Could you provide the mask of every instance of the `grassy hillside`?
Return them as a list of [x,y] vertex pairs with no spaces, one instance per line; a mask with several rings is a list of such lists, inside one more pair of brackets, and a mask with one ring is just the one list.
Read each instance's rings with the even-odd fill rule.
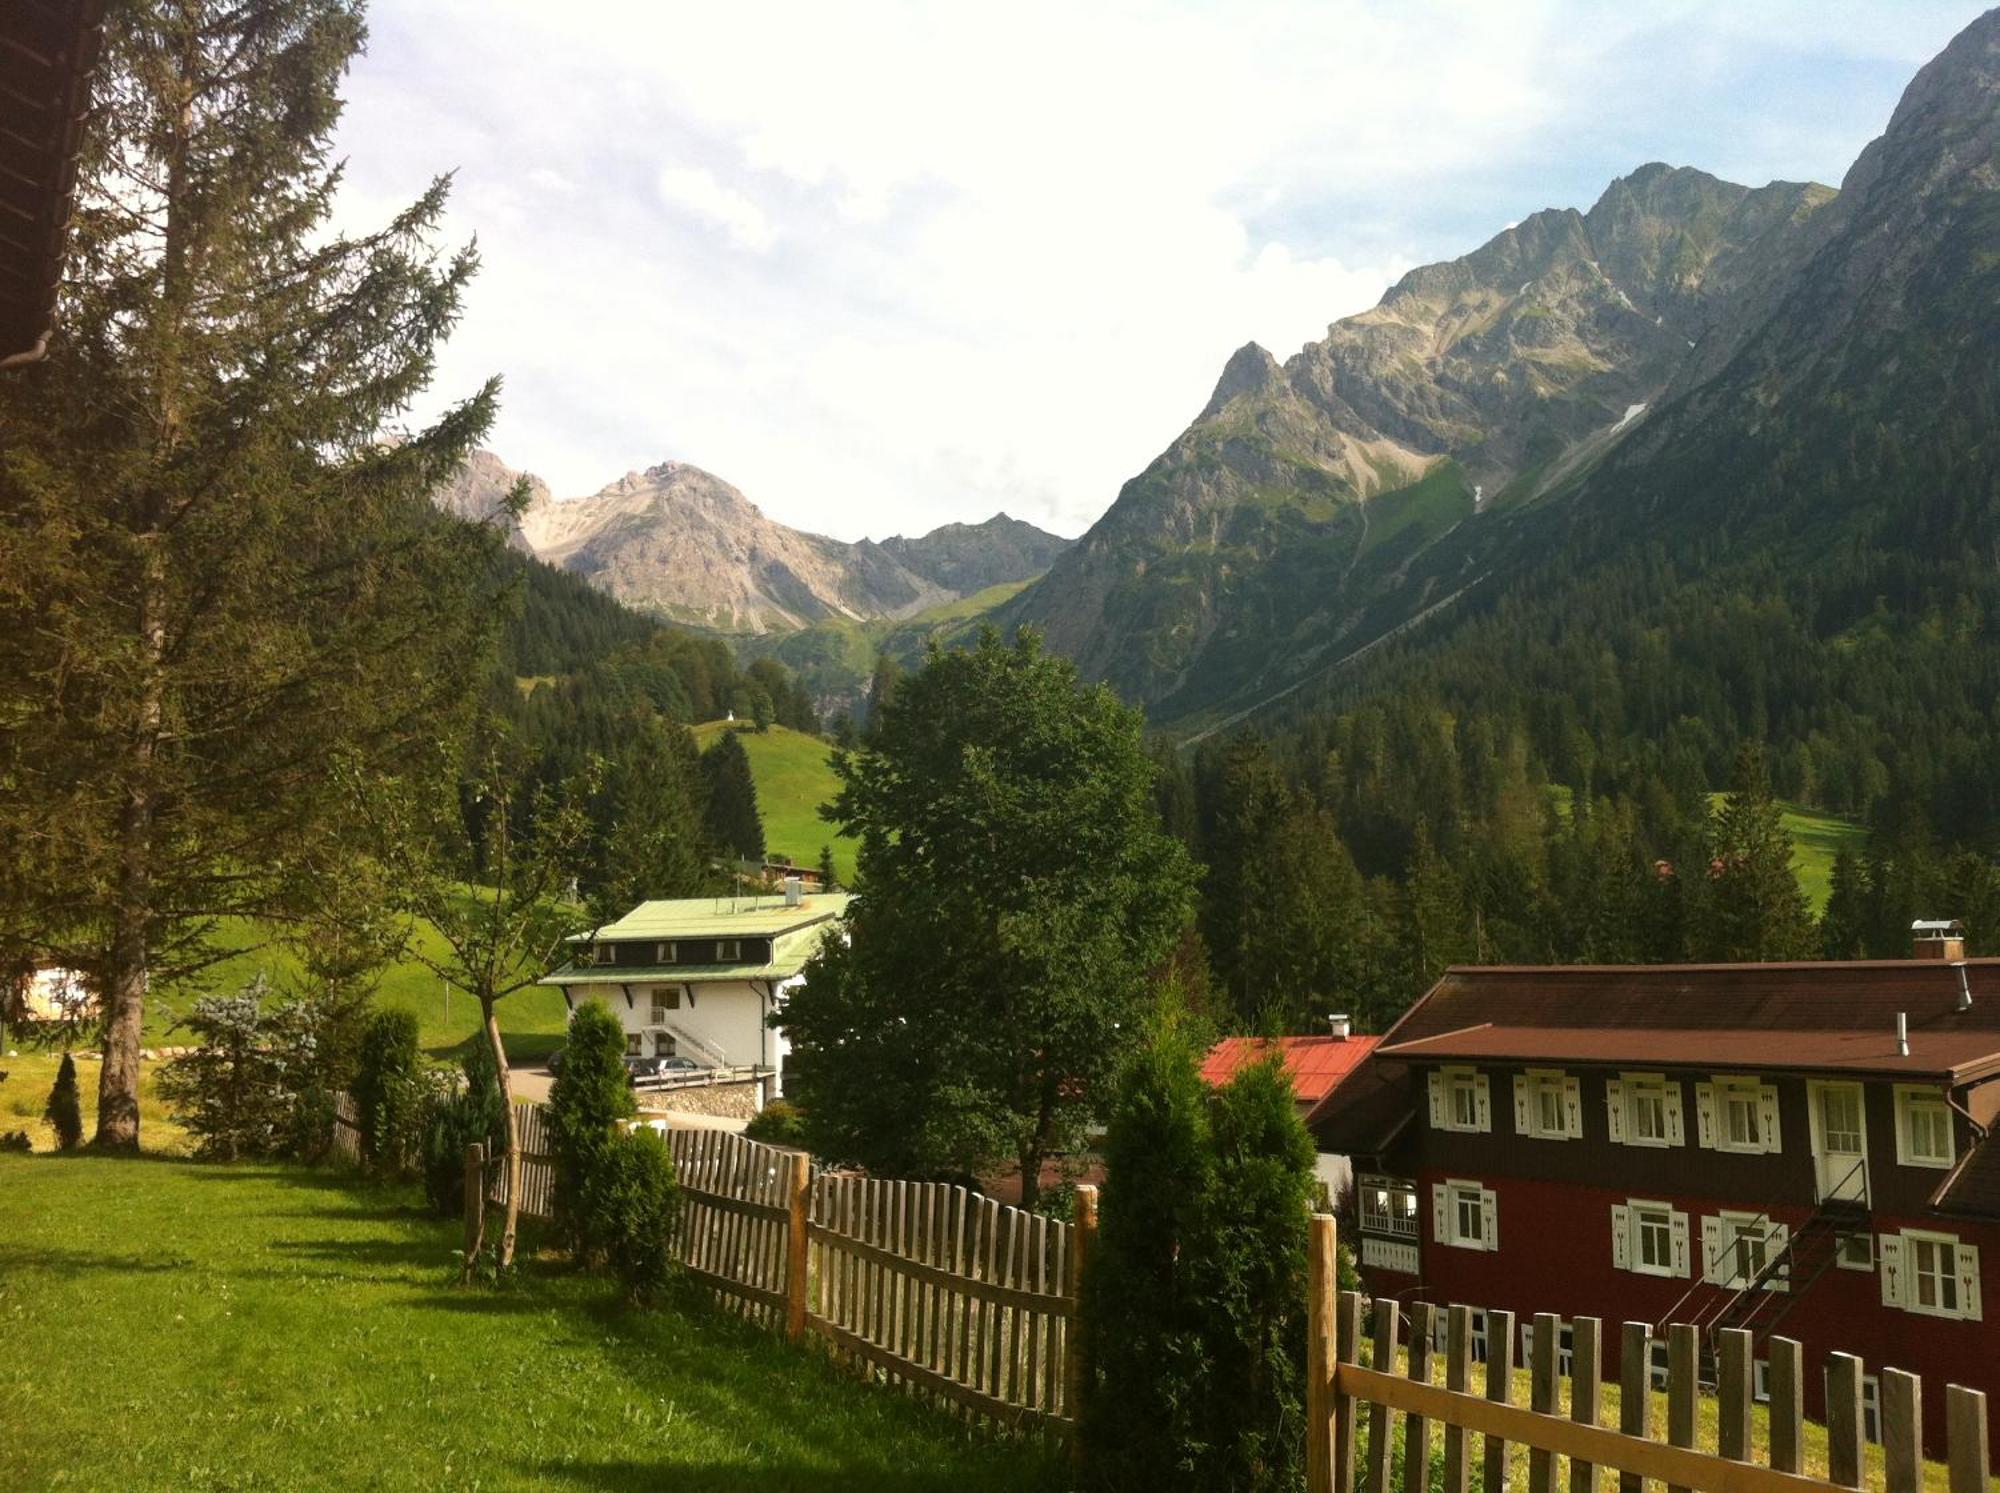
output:
[[614,1284],[530,1254],[507,1287],[457,1285],[458,1223],[423,1213],[415,1188],[375,1186],[292,1167],[0,1156],[0,1488],[14,1489],[474,1489],[952,1490],[956,1493],[1045,1488],[1063,1481],[1050,1454],[1025,1441],[1002,1441],[886,1388],[875,1388],[693,1298],[646,1312],[622,1307]]
[[830,765],[832,748],[823,740],[777,725],[762,734],[742,724],[713,721],[694,727],[696,739],[704,749],[724,730],[737,730],[753,771],[768,851],[807,865],[816,865],[822,846],[832,845],[837,876],[851,877],[856,847],[852,841],[836,835],[834,828],[819,817],[819,806],[832,798],[839,785]]

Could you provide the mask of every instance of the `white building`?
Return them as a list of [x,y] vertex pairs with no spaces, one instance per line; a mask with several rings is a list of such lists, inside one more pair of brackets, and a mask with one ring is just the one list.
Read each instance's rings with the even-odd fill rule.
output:
[[604,1002],[624,1027],[629,1055],[686,1058],[701,1067],[695,1081],[726,1080],[754,1085],[757,1106],[780,1094],[787,1043],[767,1023],[824,939],[835,934],[851,898],[846,894],[808,893],[795,882],[781,895],[645,901],[615,922],[572,940],[571,960],[539,982],[560,988],[572,1012],[583,999]]

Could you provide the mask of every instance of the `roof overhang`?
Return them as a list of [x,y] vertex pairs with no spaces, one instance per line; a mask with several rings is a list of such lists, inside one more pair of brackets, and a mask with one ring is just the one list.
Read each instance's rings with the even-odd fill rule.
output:
[[34,361],[44,354],[52,327],[90,95],[91,77],[102,48],[104,0],[11,0],[0,8],[0,368]]

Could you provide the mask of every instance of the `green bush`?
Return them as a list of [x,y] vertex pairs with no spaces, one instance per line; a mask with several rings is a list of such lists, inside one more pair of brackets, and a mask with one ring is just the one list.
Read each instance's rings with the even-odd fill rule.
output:
[[75,1064],[71,1055],[65,1051],[47,1103],[44,1117],[54,1130],[58,1150],[66,1152],[77,1149],[83,1141],[83,1124]]
[[663,1135],[648,1126],[616,1133],[593,1153],[591,1168],[584,1184],[586,1231],[592,1245],[637,1303],[654,1299],[672,1276],[671,1237],[680,1197],[671,1156]]
[[776,1099],[764,1106],[748,1123],[743,1133],[749,1139],[766,1144],[806,1150],[804,1113],[798,1106],[782,1099]]
[[1124,1064],[1104,1144],[1106,1170],[1098,1244],[1084,1281],[1081,1314],[1088,1368],[1080,1431],[1089,1486],[1136,1492],[1185,1486],[1202,1449],[1203,1400],[1209,1379],[1201,1308],[1193,1296],[1186,1245],[1194,1233],[1212,1165],[1207,1110],[1208,1090],[1199,1073],[1199,1053],[1179,1023],[1171,1018]]
[[425,1125],[424,1179],[427,1197],[435,1211],[448,1216],[464,1209],[464,1154],[468,1146],[485,1141],[489,1157],[501,1156],[505,1148],[505,1108],[491,1047],[483,1032],[476,1034],[461,1058],[462,1085],[441,1086],[431,1099]]
[[553,1084],[545,1116],[553,1155],[555,1227],[572,1256],[587,1262],[602,1257],[604,1247],[595,1234],[587,1192],[588,1181],[617,1131],[617,1123],[634,1115],[636,1108],[624,1062],[625,1036],[621,1024],[605,1005],[591,1000],[581,1005],[571,1018],[562,1065]]
[[387,1008],[373,1013],[361,1034],[353,1087],[364,1161],[375,1170],[394,1177],[414,1174],[422,1147],[425,1100],[430,1089],[418,1045],[419,1026],[414,1012]]
[[311,1009],[296,1000],[267,1006],[268,983],[261,974],[235,995],[202,997],[173,1025],[190,1030],[198,1040],[194,1050],[165,1064],[156,1085],[173,1117],[195,1137],[197,1156],[223,1160],[284,1155],[291,1151],[301,1100],[315,1062],[315,1032]]

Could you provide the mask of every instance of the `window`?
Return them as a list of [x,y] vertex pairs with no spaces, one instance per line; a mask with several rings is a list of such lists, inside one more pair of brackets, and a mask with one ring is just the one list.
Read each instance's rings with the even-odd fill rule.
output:
[[1671,1355],[1669,1342],[1663,1339],[1651,1339],[1648,1345],[1648,1367],[1651,1386],[1657,1390],[1666,1390],[1670,1385]]
[[591,953],[591,962],[596,965],[604,966],[614,964],[616,960],[616,946],[608,943],[597,943],[592,946]]
[[655,963],[661,965],[670,965],[677,962],[678,946],[673,941],[659,942],[656,946],[656,954]]
[[1416,1187],[1413,1182],[1381,1177],[1362,1177],[1357,1182],[1359,1220],[1362,1231],[1411,1238],[1418,1237],[1418,1208]]
[[651,1005],[652,1021],[655,1026],[666,1021],[668,1012],[678,1009],[681,1003],[679,989],[674,987],[655,987],[651,993]]
[[[1740,1288],[1750,1285],[1772,1261],[1782,1256],[1789,1242],[1789,1230],[1785,1224],[1773,1222],[1767,1215],[1726,1212],[1703,1219],[1705,1263],[1704,1278],[1712,1283]],[[1761,1283],[1764,1290],[1787,1290],[1788,1267],[1782,1267]]]
[[1874,1265],[1873,1238],[1864,1232],[1838,1235],[1836,1250],[1836,1262],[1840,1268],[1861,1271],[1873,1271]]
[[1905,1165],[1947,1169],[1955,1161],[1951,1112],[1941,1091],[1921,1087],[1899,1085],[1896,1090],[1898,1162]]
[[[1574,1336],[1572,1324],[1565,1323],[1560,1326],[1556,1336],[1557,1374],[1566,1379],[1572,1375],[1574,1352]],[[1520,1325],[1521,1353],[1521,1366],[1532,1368],[1534,1361],[1534,1323],[1525,1322]]]
[[740,940],[718,940],[716,957],[717,963],[731,963],[739,961],[742,956],[742,944]]
[[654,1057],[671,1057],[676,1055],[675,1041],[668,1033],[656,1031],[653,1035]]
[[626,1033],[626,1055],[635,1057],[643,1055],[643,1039],[641,1033]]
[[1612,1251],[1614,1268],[1663,1277],[1688,1277],[1688,1216],[1664,1203],[1633,1200],[1612,1207]]
[[1518,1134],[1547,1139],[1581,1138],[1580,1082],[1557,1070],[1530,1069],[1514,1078],[1515,1127]]
[[[1485,1309],[1473,1308],[1469,1310],[1468,1337],[1473,1362],[1487,1362],[1487,1320]],[[1440,1309],[1433,1314],[1433,1348],[1440,1354],[1448,1352],[1450,1309]]]
[[1906,1230],[1881,1236],[1878,1249],[1883,1303],[1917,1313],[1960,1320],[1981,1320],[1981,1286],[1978,1250],[1951,1234]]
[[1880,1384],[1878,1376],[1864,1375],[1862,1382],[1862,1417],[1864,1440],[1878,1444],[1882,1441],[1880,1411]]
[[1498,1249],[1496,1195],[1476,1182],[1451,1181],[1433,1185],[1434,1236],[1439,1242],[1462,1248],[1493,1251]]
[[1488,1076],[1471,1068],[1446,1068],[1432,1073],[1429,1078],[1430,1116],[1433,1128],[1447,1131],[1487,1133],[1491,1131],[1490,1088]]
[[1606,1081],[1607,1120],[1610,1138],[1614,1143],[1651,1147],[1666,1147],[1684,1144],[1681,1084],[1667,1080],[1663,1074],[1627,1073]]
[[1747,1154],[1776,1153],[1781,1149],[1777,1093],[1775,1087],[1752,1078],[1731,1076],[1696,1085],[1701,1145],[1722,1151]]
[[1765,1359],[1755,1359],[1752,1364],[1753,1392],[1753,1400],[1760,1403],[1770,1402],[1769,1361]]

